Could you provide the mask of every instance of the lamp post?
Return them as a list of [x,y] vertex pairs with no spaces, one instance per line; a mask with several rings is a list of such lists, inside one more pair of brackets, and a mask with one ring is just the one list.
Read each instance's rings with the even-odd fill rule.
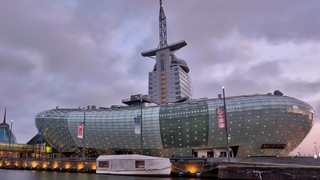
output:
[[224,113],[225,129],[226,138],[227,154],[228,162],[230,162],[230,158],[229,147],[229,141],[228,143],[229,139],[228,130],[227,123],[227,119],[226,108],[225,95],[225,91],[224,87],[222,87],[223,91],[223,97],[224,109]]
[[314,142],[315,153],[315,157],[319,156],[318,155],[316,144],[316,142]]
[[86,110],[84,107],[83,111],[84,115],[83,127],[83,131],[82,144],[82,148],[83,146],[82,151],[82,159],[84,162],[85,158],[85,128],[86,114]]
[[141,145],[140,143],[141,153],[142,156],[143,154],[143,136],[142,132],[143,134],[142,125],[143,125],[142,120],[142,112],[143,100],[141,97],[140,101],[141,105],[140,112],[140,137],[141,137],[140,141]]
[[12,132],[13,120],[11,120],[10,127],[9,140],[9,155],[11,158],[11,142]]

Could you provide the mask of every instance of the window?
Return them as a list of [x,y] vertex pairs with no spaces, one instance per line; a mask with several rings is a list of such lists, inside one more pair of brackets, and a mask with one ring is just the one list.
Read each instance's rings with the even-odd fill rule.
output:
[[261,147],[261,149],[284,149],[286,146],[286,144],[262,144]]
[[138,160],[136,161],[135,162],[135,168],[144,168],[145,166],[145,162],[143,161]]
[[99,161],[98,164],[99,167],[105,168],[109,168],[109,161]]

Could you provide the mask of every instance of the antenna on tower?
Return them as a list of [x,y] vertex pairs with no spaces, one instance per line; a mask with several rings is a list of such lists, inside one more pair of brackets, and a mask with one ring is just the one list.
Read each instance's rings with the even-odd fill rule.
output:
[[5,108],[4,117],[3,124],[6,124],[6,106]]
[[157,48],[142,52],[141,55],[145,57],[149,57],[156,56],[157,52],[160,50],[165,49],[169,49],[170,52],[174,52],[187,45],[186,41],[184,40],[167,45],[167,32],[166,21],[166,17],[163,8],[162,4],[162,0],[159,0],[160,4],[159,21],[159,44]]
[[160,0],[160,4],[159,19],[159,42],[160,40],[158,47],[159,48],[166,47],[168,46],[167,41],[166,18],[162,5],[162,0]]

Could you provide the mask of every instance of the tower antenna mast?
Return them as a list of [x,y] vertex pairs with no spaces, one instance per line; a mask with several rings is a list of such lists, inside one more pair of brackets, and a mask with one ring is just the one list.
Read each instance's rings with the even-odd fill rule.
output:
[[6,106],[5,108],[4,117],[3,124],[6,124]]
[[168,46],[167,41],[167,33],[166,22],[166,18],[163,8],[162,4],[162,0],[160,0],[160,4],[159,19],[159,39],[160,41],[158,47],[159,48],[167,47]]

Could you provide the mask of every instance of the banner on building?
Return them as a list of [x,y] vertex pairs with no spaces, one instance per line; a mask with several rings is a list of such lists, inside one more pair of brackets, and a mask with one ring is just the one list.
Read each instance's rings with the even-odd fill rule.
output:
[[82,139],[83,137],[83,135],[84,123],[80,122],[82,123],[78,123],[78,132],[77,135],[78,133],[77,137]]
[[42,130],[40,127],[38,130],[37,141],[37,143],[41,143],[42,141]]
[[226,127],[225,120],[225,115],[224,108],[222,107],[218,107],[220,108],[216,108],[216,115],[218,123],[218,127],[220,128],[224,128]]
[[139,116],[134,118],[135,128],[135,134],[141,134],[141,119]]

